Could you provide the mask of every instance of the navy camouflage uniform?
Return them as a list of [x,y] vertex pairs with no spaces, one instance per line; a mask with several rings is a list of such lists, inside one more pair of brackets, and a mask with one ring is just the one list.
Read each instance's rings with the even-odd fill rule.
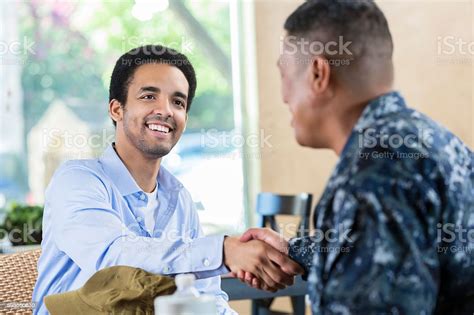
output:
[[398,92],[390,92],[370,102],[356,124],[343,150],[338,163],[316,208],[314,221],[315,233],[309,237],[291,239],[289,250],[290,257],[301,264],[306,269],[313,314],[474,314],[474,197],[473,152],[451,133],[424,115],[408,107]]

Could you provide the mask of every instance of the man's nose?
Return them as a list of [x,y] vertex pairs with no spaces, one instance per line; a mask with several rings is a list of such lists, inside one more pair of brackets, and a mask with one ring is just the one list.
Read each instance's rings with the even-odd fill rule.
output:
[[160,96],[157,103],[156,101],[155,107],[153,111],[154,114],[158,114],[162,116],[163,117],[171,117],[173,116],[173,112],[171,106],[171,104],[169,98],[165,95],[160,95]]

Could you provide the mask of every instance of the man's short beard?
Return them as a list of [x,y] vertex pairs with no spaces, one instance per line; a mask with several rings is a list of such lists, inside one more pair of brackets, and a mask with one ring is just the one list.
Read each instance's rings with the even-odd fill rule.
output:
[[132,141],[137,148],[146,155],[153,158],[161,158],[169,153],[172,150],[158,144],[157,146],[153,147],[148,146],[143,138],[136,139],[132,139],[132,137],[129,137],[130,141]]
[[162,157],[166,155],[170,152],[174,145],[173,144],[170,149],[159,144],[154,147],[149,146],[146,142],[145,138],[140,136],[146,131],[144,126],[140,131],[141,133],[138,138],[132,133],[128,127],[127,119],[124,120],[123,128],[125,135],[128,139],[133,145],[147,156],[151,158],[155,158],[157,159]]

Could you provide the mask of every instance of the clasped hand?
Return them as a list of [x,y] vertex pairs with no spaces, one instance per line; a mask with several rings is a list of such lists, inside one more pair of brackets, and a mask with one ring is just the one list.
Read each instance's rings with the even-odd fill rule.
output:
[[230,270],[233,276],[238,278],[252,287],[269,291],[274,292],[294,283],[294,277],[303,273],[303,268],[288,257],[288,241],[279,234],[272,230],[267,228],[251,228],[240,237],[226,237],[224,241],[224,261],[226,265]]

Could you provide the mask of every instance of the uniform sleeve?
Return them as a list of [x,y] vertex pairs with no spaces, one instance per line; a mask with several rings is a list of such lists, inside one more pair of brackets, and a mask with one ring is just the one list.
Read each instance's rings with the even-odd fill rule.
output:
[[305,237],[294,238],[289,241],[289,257],[303,267],[304,271],[303,278],[306,281],[313,264],[313,258],[319,242],[316,237],[310,236]]
[[[374,188],[369,190],[354,191],[340,188],[335,194],[331,209],[333,214],[321,225],[325,233],[331,230],[322,240],[315,242],[310,239],[295,240],[291,243],[296,247],[290,251],[296,259],[312,270],[309,277],[310,294],[313,298],[313,312],[325,314],[430,314],[435,310],[439,280],[436,248],[436,225],[430,221],[435,216],[429,213],[430,209],[414,202],[411,197],[418,193],[413,187],[409,192],[407,187],[385,185],[392,191]],[[311,260],[309,252],[313,255]]]

